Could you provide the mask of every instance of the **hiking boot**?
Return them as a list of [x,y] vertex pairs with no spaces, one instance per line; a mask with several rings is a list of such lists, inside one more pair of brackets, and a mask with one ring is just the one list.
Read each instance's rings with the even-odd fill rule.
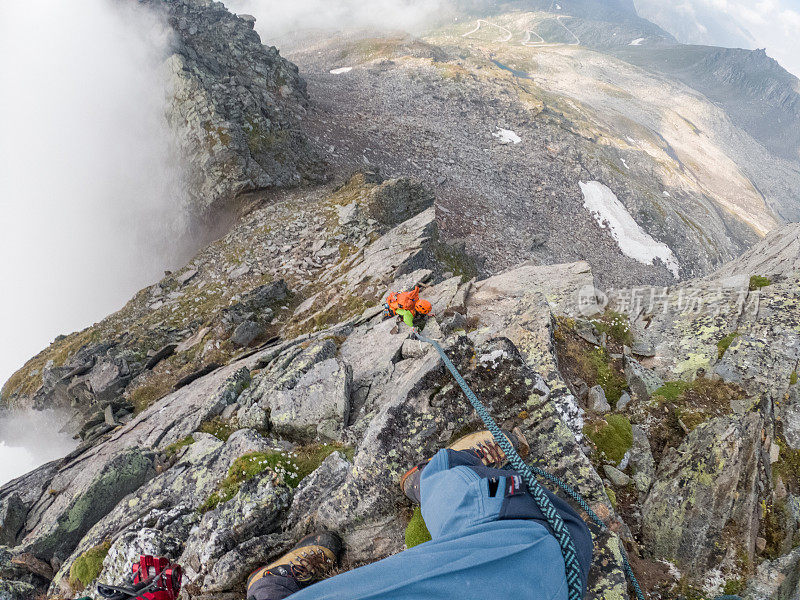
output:
[[[507,457],[488,430],[483,430],[461,437],[447,448],[459,451],[465,450],[474,452],[481,460],[485,466],[493,468],[502,468],[507,462]],[[528,456],[530,449],[527,441],[519,428],[515,427],[512,431],[504,431],[503,433],[521,457]]]
[[263,577],[274,576],[288,577],[294,579],[300,587],[304,587],[316,580],[321,578],[337,564],[341,550],[341,540],[336,534],[329,532],[322,532],[309,535],[303,538],[288,552],[272,563],[252,573],[249,577],[247,582],[248,598],[252,586]]
[[[502,468],[507,462],[507,457],[488,430],[483,430],[461,437],[447,448],[458,451],[470,451],[480,458],[485,466],[493,468]],[[420,503],[420,483],[421,471],[429,461],[425,461],[409,469],[401,478],[400,485],[407,497],[416,503]],[[521,457],[527,456],[531,450],[519,427],[515,427],[511,432],[503,431],[506,437]]]

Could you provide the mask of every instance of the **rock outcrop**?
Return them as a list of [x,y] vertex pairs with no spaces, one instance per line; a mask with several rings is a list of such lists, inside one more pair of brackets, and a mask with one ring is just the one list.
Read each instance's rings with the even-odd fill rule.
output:
[[320,177],[320,162],[309,149],[299,125],[305,113],[307,100],[305,85],[295,65],[281,57],[275,47],[265,45],[253,28],[253,18],[232,15],[222,3],[209,0],[182,0],[176,1],[146,0],[145,4],[163,14],[173,33],[172,52],[164,63],[171,80],[172,95],[166,116],[177,137],[179,150],[190,166],[187,184],[194,210],[202,216],[210,208],[223,206],[244,191],[264,188],[292,186]]

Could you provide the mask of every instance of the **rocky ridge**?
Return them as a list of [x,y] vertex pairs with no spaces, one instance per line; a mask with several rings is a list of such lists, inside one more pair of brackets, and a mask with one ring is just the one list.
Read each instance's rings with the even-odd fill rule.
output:
[[[429,193],[413,181],[389,181],[367,173],[315,197],[288,194],[284,201],[256,210],[216,246],[200,254],[180,277],[208,282],[235,266],[219,252],[247,239],[250,255],[239,257],[254,270],[281,269],[287,309],[247,299],[265,297],[263,280],[240,275],[224,305],[206,313],[207,323],[172,332],[174,343],[200,348],[235,331],[232,313],[267,328],[250,348],[205,356],[207,370],[175,391],[161,393],[129,418],[91,434],[77,451],[0,488],[0,521],[5,545],[0,571],[5,590],[49,588],[49,598],[91,593],[96,583],[118,581],[141,548],[176,559],[187,569],[186,598],[237,598],[249,570],[279,554],[299,535],[319,526],[334,529],[345,537],[345,565],[359,565],[401,550],[410,508],[396,483],[403,470],[480,424],[434,351],[381,317],[380,299],[393,288],[427,282],[423,293],[435,306],[423,332],[439,341],[499,422],[520,428],[530,443],[534,462],[575,486],[610,525],[612,533],[595,532],[596,556],[590,580],[590,598],[629,597],[616,546],[624,542],[651,598],[738,590],[747,598],[792,598],[800,569],[797,549],[800,488],[796,468],[800,436],[795,430],[800,273],[783,270],[780,281],[751,290],[749,271],[659,289],[666,304],[646,311],[625,303],[629,290],[615,290],[606,306],[587,263],[541,266],[527,263],[482,281],[454,274],[454,255],[442,255]],[[263,233],[273,218],[311,219],[321,218],[316,236],[332,241],[338,253],[313,283],[305,268],[268,260],[274,239]],[[408,209],[387,216],[379,200],[386,197]],[[363,240],[367,242],[350,254],[338,243]],[[310,254],[296,253],[310,261],[324,250],[310,241]],[[685,297],[702,298],[700,308],[685,303]],[[152,289],[136,296],[153,304]],[[307,214],[294,209],[317,201]],[[293,235],[284,221],[279,234]],[[94,555],[101,561],[85,572]]]
[[[777,224],[732,157],[720,152],[730,181],[709,177],[709,164],[689,165],[692,144],[717,152],[725,138],[739,140],[746,155],[753,146],[723,114],[701,104],[676,104],[668,137],[653,108],[625,90],[642,75],[567,41],[539,50],[536,65],[485,29],[433,31],[426,39],[343,37],[295,51],[308,65],[313,102],[308,109],[296,68],[260,43],[248,16],[233,17],[217,2],[183,0],[156,4],[176,32],[174,123],[202,177],[195,182],[201,210],[237,198],[243,209],[239,223],[180,269],[138,293],[123,309],[82,332],[61,336],[5,383],[1,402],[12,408],[62,407],[73,412],[67,429],[82,441],[76,451],[0,487],[0,596],[16,599],[94,596],[98,582],[119,583],[141,551],[168,556],[186,568],[184,599],[239,599],[247,574],[317,527],[335,529],[345,539],[344,569],[400,551],[413,511],[396,484],[401,472],[480,424],[434,351],[382,317],[381,302],[390,290],[423,284],[434,313],[419,325],[442,346],[503,427],[518,427],[529,441],[533,463],[568,481],[610,526],[605,534],[597,529],[588,598],[629,598],[618,546],[624,543],[642,585],[653,599],[738,593],[748,600],[799,599],[800,563],[800,400],[798,396],[800,322],[797,226],[777,229],[736,260],[719,267],[756,241],[753,223]],[[615,241],[582,206],[576,182],[603,179],[647,230],[676,250],[685,280],[677,284],[665,266],[621,257]],[[304,140],[328,157],[341,182],[288,190],[264,189],[301,182],[314,168]],[[519,34],[529,17],[555,36],[571,32],[555,15],[498,12],[499,23]],[[608,10],[589,0],[568,5],[603,19],[622,13],[627,36],[638,26],[627,0]],[[577,77],[559,82],[550,76],[566,63]],[[596,95],[577,93],[585,81],[604,81]],[[373,167],[343,179],[366,162],[382,165],[388,180]],[[672,82],[669,88],[686,101],[693,94]],[[743,203],[718,209],[725,194]],[[508,131],[533,143],[522,150]],[[633,281],[671,285],[632,288]],[[631,178],[629,165],[649,175]]]
[[318,179],[320,175],[320,163],[310,150],[299,126],[306,109],[307,97],[304,83],[295,65],[282,58],[275,47],[263,45],[253,26],[253,17],[232,15],[222,3],[209,0],[184,0],[169,2],[158,0],[141,0],[144,4],[163,17],[173,33],[171,53],[165,60],[165,69],[170,81],[171,95],[167,110],[167,119],[176,135],[178,149],[189,165],[187,187],[194,213],[204,217],[211,208],[224,208],[242,192],[257,189],[291,186]]

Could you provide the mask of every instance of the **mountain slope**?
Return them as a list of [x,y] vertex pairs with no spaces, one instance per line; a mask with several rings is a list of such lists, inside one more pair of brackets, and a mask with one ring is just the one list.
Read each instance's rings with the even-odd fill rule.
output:
[[[195,95],[176,98],[176,127],[202,136],[185,140],[198,161],[200,207],[236,201],[239,218],[225,235],[93,327],[58,338],[3,385],[5,408],[62,407],[73,414],[64,428],[81,440],[76,451],[0,487],[0,592],[16,600],[94,594],[98,583],[121,584],[142,547],[183,564],[187,600],[225,600],[241,597],[247,575],[315,528],[335,529],[345,539],[345,569],[401,551],[411,510],[396,482],[402,473],[450,442],[481,427],[437,353],[382,314],[388,292],[420,285],[434,312],[417,325],[439,342],[500,424],[519,428],[531,446],[531,461],[574,486],[609,528],[594,531],[595,550],[587,599],[631,598],[618,546],[625,544],[637,577],[652,600],[739,593],[748,600],[795,598],[800,574],[800,328],[797,224],[782,227],[778,208],[796,206],[797,164],[781,162],[736,119],[696,89],[663,71],[634,65],[606,49],[648,43],[668,49],[675,41],[637,17],[630,1],[493,4],[490,12],[437,27],[421,37],[370,32],[298,34],[285,49],[307,79],[308,103],[296,67],[260,45],[249,18],[232,16],[217,2],[183,0],[163,5],[190,44],[169,61]],[[275,145],[249,147],[249,110],[274,127]],[[751,97],[781,98],[782,82],[760,87],[751,72]],[[329,183],[318,183],[316,157],[325,157]],[[207,131],[201,114],[233,133]]]

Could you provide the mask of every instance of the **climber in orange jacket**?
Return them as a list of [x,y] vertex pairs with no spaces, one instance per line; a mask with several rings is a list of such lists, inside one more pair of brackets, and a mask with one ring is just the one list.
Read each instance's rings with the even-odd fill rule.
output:
[[414,319],[417,314],[426,315],[431,312],[432,306],[430,302],[419,298],[419,286],[416,286],[413,290],[409,291],[395,292],[390,293],[384,306],[384,317],[391,317],[397,316],[402,318],[403,322],[410,327],[414,327]]

